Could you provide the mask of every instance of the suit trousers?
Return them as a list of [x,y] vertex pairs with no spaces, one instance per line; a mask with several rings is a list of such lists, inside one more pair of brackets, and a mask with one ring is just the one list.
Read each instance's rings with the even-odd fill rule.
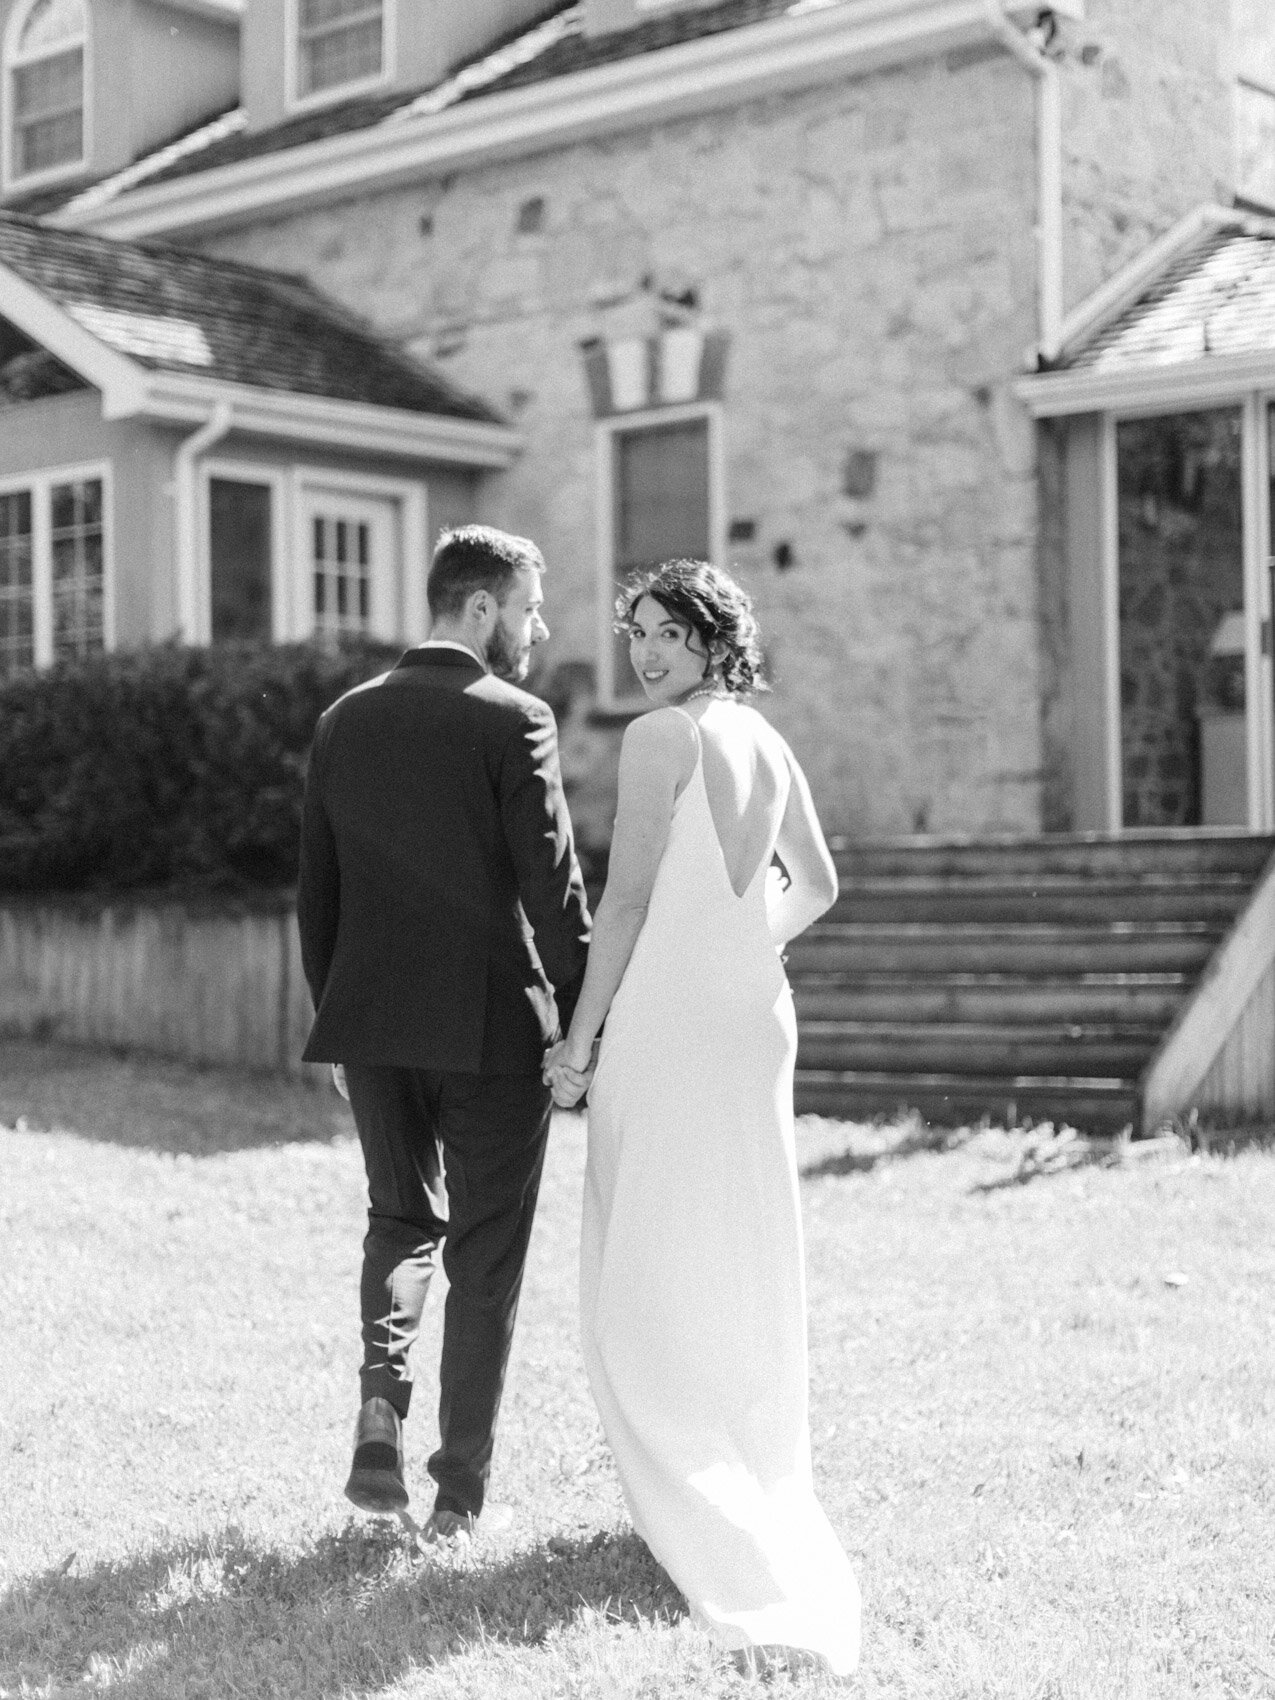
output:
[[530,1232],[539,1188],[551,1110],[550,1093],[538,1075],[486,1075],[351,1063],[345,1069],[352,1111],[363,1150],[369,1190],[369,1209],[360,1288],[363,1350],[361,1398],[385,1397],[405,1418],[413,1391],[409,1361],[439,1248],[450,1285],[445,1307],[440,1372],[439,1447],[427,1464],[437,1486],[436,1508],[477,1515],[482,1508]]

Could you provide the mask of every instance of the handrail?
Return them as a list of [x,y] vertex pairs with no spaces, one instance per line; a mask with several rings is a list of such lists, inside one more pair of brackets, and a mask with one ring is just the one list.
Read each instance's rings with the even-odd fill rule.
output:
[[1202,976],[1145,1067],[1140,1082],[1143,1132],[1149,1134],[1186,1112],[1227,1043],[1256,988],[1275,965],[1275,857],[1270,856],[1246,904],[1206,966]]

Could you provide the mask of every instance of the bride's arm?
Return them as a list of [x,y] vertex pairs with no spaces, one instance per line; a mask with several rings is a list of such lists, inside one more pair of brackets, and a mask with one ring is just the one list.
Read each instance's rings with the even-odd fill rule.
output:
[[594,918],[585,977],[562,1055],[568,1067],[584,1071],[589,1065],[592,1047],[624,973],[645,918],[650,895],[667,840],[677,794],[695,768],[695,730],[681,713],[657,711],[632,722],[626,731],[620,755],[617,810],[605,888]]
[[784,746],[791,777],[788,801],[775,848],[790,881],[779,896],[771,901],[768,912],[772,938],[779,949],[817,920],[836,900],[839,890],[838,876],[819,823],[805,776],[793,754]]

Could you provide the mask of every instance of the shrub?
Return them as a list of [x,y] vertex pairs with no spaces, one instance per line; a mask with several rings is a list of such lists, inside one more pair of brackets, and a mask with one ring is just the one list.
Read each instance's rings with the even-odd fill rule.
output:
[[273,646],[240,644],[207,649],[168,646],[98,657],[0,683],[0,890],[121,892],[149,888],[187,894],[289,886],[296,878],[300,814],[306,757],[318,716],[341,692],[394,664],[400,649],[362,644],[333,653],[311,645]]

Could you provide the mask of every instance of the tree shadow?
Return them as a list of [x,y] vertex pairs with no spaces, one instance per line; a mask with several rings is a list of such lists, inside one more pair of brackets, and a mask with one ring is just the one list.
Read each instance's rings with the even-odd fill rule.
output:
[[0,1126],[29,1131],[63,1131],[93,1141],[172,1154],[202,1156],[301,1142],[325,1142],[354,1135],[349,1109],[323,1077],[323,1071],[303,1080],[185,1063],[123,1051],[97,1051],[54,1042],[0,1038]]
[[967,1127],[955,1128],[933,1125],[913,1115],[901,1127],[886,1123],[871,1132],[864,1142],[800,1165],[799,1172],[803,1180],[836,1177],[870,1172],[882,1165],[922,1154],[933,1154],[958,1149],[984,1129]]
[[84,1681],[108,1682],[113,1696],[270,1694],[273,1700],[334,1700],[355,1691],[390,1686],[413,1668],[436,1666],[493,1642],[512,1648],[533,1647],[592,1611],[618,1622],[672,1621],[685,1614],[683,1599],[632,1531],[553,1539],[516,1553],[417,1555],[392,1523],[352,1524],[295,1554],[260,1548],[231,1526],[206,1540],[183,1542],[78,1573],[70,1559],[0,1595],[0,1691],[82,1692]]
[[[1088,1137],[1068,1128],[1056,1131],[1049,1125],[1025,1137],[1018,1150],[1013,1168],[991,1179],[972,1183],[968,1190],[971,1195],[984,1195],[1025,1186],[1042,1180],[1064,1176],[1086,1168],[1119,1166],[1134,1147],[1125,1137]],[[1159,1155],[1146,1141],[1148,1156]]]

